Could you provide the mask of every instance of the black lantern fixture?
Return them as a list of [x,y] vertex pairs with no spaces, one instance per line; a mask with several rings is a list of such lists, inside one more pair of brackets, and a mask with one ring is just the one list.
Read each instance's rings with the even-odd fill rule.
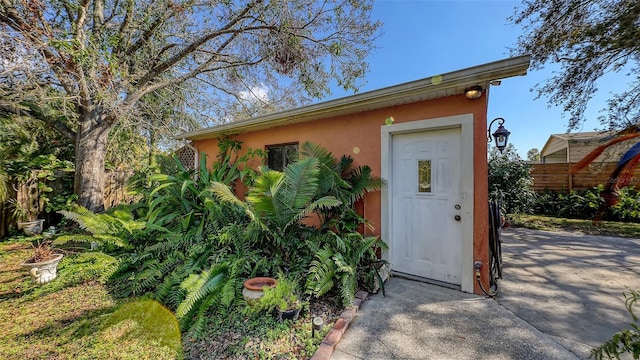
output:
[[488,142],[492,141],[490,133],[492,126],[494,122],[498,121],[499,126],[495,132],[492,135],[495,140],[496,146],[501,153],[503,152],[507,145],[510,133],[507,129],[503,127],[505,120],[502,118],[494,118],[491,122],[488,128],[487,133],[487,138]]

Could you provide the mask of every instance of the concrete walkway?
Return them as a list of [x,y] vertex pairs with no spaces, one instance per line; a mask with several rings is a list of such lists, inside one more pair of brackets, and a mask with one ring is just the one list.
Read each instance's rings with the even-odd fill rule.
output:
[[387,296],[373,295],[366,301],[333,353],[332,359],[580,359],[586,359],[592,346],[602,343],[616,331],[626,327],[631,320],[624,308],[622,292],[626,287],[640,289],[640,240],[515,229],[506,229],[503,233],[504,280],[500,281],[501,292],[497,301],[428,284],[393,277],[386,284]]

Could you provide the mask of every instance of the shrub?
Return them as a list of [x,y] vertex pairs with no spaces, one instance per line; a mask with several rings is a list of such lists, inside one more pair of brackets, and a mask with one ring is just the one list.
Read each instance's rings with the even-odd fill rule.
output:
[[[305,144],[302,148],[310,154],[279,172],[263,168],[254,175],[244,166],[229,166],[217,163],[209,170],[203,158],[196,176],[177,163],[178,171],[172,174],[153,174],[142,187],[144,202],[126,207],[127,211],[100,214],[84,213],[80,215],[65,213],[71,219],[85,221],[83,228],[90,230],[94,238],[109,240],[121,238],[123,246],[119,251],[126,251],[111,284],[120,296],[149,295],[177,313],[183,330],[192,330],[197,337],[204,329],[208,315],[225,313],[238,304],[243,280],[252,277],[282,273],[289,279],[303,279],[311,295],[320,296],[330,291],[338,292],[343,304],[349,305],[361,280],[371,281],[377,249],[385,244],[377,237],[364,236],[356,231],[367,222],[353,210],[353,204],[367,193],[381,188],[381,180],[372,178],[370,168],[353,166],[353,159],[346,157],[337,160],[329,152],[315,145]],[[238,199],[233,190],[234,182],[241,179],[250,183],[246,200]],[[320,219],[320,227],[310,226],[302,220],[309,216]],[[229,161],[229,155],[223,155],[220,160]]]
[[228,305],[236,296],[240,277],[259,267],[265,258],[252,249],[244,231],[249,218],[237,208],[218,202],[208,190],[211,182],[219,180],[218,175],[230,179],[224,172],[213,173],[202,159],[196,176],[177,162],[178,171],[174,175],[154,174],[149,177],[151,188],[142,187],[144,199],[141,203],[122,207],[104,214],[94,214],[80,208],[63,213],[69,218],[80,223],[82,228],[90,232],[92,236],[78,235],[58,238],[62,241],[100,241],[120,246],[121,262],[110,283],[118,296],[149,295],[178,313],[184,331],[193,327],[200,331],[205,321],[205,313],[212,305],[221,306]]
[[[274,268],[295,277],[307,277],[306,288],[313,296],[321,296],[332,290],[337,291],[344,305],[349,305],[358,286],[358,279],[371,279],[360,270],[375,261],[376,248],[385,245],[376,237],[365,237],[357,231],[360,225],[367,225],[366,221],[354,211],[353,204],[368,192],[380,189],[382,182],[371,177],[371,169],[365,166],[354,167],[352,158],[344,156],[339,160],[324,148],[306,142],[302,147],[303,158],[297,162],[289,165],[281,172],[262,168],[244,202],[239,200],[227,185],[214,183],[211,190],[223,201],[234,204],[243,209],[251,219],[251,225],[247,229],[250,238],[258,239],[256,245],[263,249],[274,249],[268,256],[277,264]],[[320,226],[317,230],[299,221],[312,214],[317,215],[320,221]]]
[[502,205],[502,211],[509,214],[520,213],[530,213],[536,196],[532,186],[533,181],[530,175],[530,167],[520,158],[512,144],[509,144],[502,154],[494,147],[489,154],[488,169],[489,195],[491,199],[500,201]]
[[343,306],[347,306],[351,304],[358,285],[358,280],[368,282],[361,285],[365,288],[372,289],[377,278],[371,276],[373,271],[377,273],[377,269],[372,265],[377,261],[376,248],[386,246],[378,237],[370,236],[364,236],[360,233],[354,232],[340,235],[329,231],[325,236],[325,240],[319,249],[315,250],[315,257],[311,264],[306,286],[309,293],[318,297],[337,287]]
[[[533,213],[537,214],[568,218],[583,219],[593,219],[604,201],[599,194],[604,190],[604,185],[600,186],[580,191],[572,191],[568,193],[549,191],[539,193],[533,208]],[[640,192],[629,187],[619,190],[619,203],[609,209],[603,216],[601,220],[628,222],[640,222]]]

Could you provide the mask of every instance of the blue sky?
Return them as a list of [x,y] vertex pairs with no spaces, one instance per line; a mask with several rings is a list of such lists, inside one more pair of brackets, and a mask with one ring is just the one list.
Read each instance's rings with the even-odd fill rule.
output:
[[[370,70],[366,77],[366,84],[360,91],[367,91],[402,83],[510,57],[510,49],[514,47],[518,36],[523,32],[520,27],[509,23],[507,19],[518,5],[519,1],[500,0],[492,1],[485,0],[447,1],[415,0],[410,1],[389,0],[375,2],[372,17],[383,21],[382,36],[376,40],[377,49],[369,55]],[[568,121],[561,108],[549,107],[546,98],[535,99],[537,94],[530,89],[536,84],[550,77],[555,66],[549,66],[542,70],[530,71],[528,76],[504,79],[501,85],[491,88],[488,113],[488,120],[501,116],[506,119],[505,126],[512,133],[509,140],[515,146],[523,158],[531,147],[541,149],[551,133],[566,133]],[[589,120],[578,131],[592,131],[600,126],[597,117],[611,91],[623,90],[624,75],[613,75],[599,82],[599,91],[588,107]],[[335,88],[331,98],[350,95]]]

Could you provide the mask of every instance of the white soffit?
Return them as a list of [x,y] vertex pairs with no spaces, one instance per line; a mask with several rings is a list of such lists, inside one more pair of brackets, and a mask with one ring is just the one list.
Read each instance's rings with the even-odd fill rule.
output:
[[530,56],[526,55],[497,61],[402,84],[350,96],[266,115],[241,121],[223,124],[208,128],[176,135],[176,139],[200,140],[219,136],[223,134],[233,134],[270,128],[295,123],[304,122],[345,115],[433,99],[463,94],[465,89],[471,86],[479,85],[486,89],[490,81],[509,77],[526,75],[530,61]]

